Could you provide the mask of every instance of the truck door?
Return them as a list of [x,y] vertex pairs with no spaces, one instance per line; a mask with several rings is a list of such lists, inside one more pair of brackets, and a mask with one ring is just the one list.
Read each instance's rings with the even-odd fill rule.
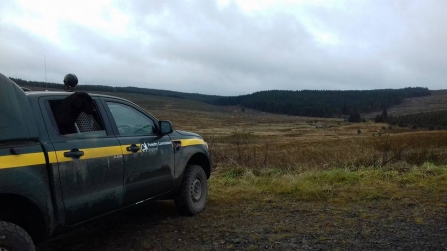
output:
[[93,128],[87,129],[82,129],[81,122],[77,121],[77,127],[80,131],[76,133],[64,135],[59,134],[52,112],[52,106],[55,107],[60,100],[56,100],[46,99],[42,101],[46,108],[43,113],[46,121],[48,134],[54,150],[54,154],[49,154],[56,157],[60,176],[61,190],[65,211],[66,224],[74,224],[120,208],[123,201],[123,172],[122,153],[120,145],[118,141],[113,134],[109,124],[104,123],[103,116],[100,115],[105,111],[102,107],[97,105],[97,99],[94,99],[96,110],[90,119],[93,119],[96,124]]
[[160,137],[156,132],[156,126],[157,120],[138,107],[126,102],[120,102],[120,100],[105,100],[105,106],[108,109],[111,122],[116,128],[114,129],[123,151],[124,174],[124,187],[125,191],[124,200],[125,205],[138,202],[147,199],[169,192],[173,184],[174,170],[174,149],[170,137],[166,135]]

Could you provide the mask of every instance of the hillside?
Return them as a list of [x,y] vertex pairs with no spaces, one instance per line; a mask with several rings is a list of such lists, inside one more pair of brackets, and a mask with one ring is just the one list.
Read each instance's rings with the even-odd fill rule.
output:
[[[442,90],[430,91],[431,95],[427,95],[427,88],[420,88],[422,92],[415,92],[403,95],[389,94],[400,90],[383,90],[363,91],[373,98],[366,98],[362,99],[363,96],[358,96],[359,91],[301,91],[302,95],[314,92],[321,96],[307,95],[309,97],[301,99],[309,106],[302,114],[296,114],[284,113],[292,115],[330,117],[327,115],[328,111],[335,111],[336,115],[332,117],[342,117],[348,115],[352,111],[356,109],[361,112],[362,117],[371,119],[382,112],[382,105],[398,101],[402,103],[388,106],[388,114],[394,117],[409,114],[414,114],[423,112],[447,110],[447,90]],[[214,95],[207,95],[186,93],[171,91],[129,87],[94,86],[90,85],[85,86],[79,85],[76,90],[101,93],[105,93],[130,99],[134,98],[138,101],[147,99],[148,107],[156,107],[162,104],[175,103],[183,107],[191,107],[191,109],[204,108],[209,110],[224,111],[237,111],[258,112],[281,113],[279,110],[264,110],[240,104],[242,99],[247,96],[259,95],[261,92],[248,95],[233,97],[225,97]],[[21,86],[27,87],[33,90],[62,90],[62,84],[29,81],[13,78],[12,79]],[[274,93],[286,92],[285,98],[281,95],[272,95],[273,99],[279,101],[274,105],[277,107],[287,107],[287,95],[301,92],[283,91],[270,91]],[[235,105],[227,106],[217,106],[211,104],[218,103],[229,100],[236,100]],[[337,102],[346,101],[351,99],[351,103],[347,102],[341,107],[337,106]],[[369,101],[369,106],[365,108],[365,103],[355,103],[354,100],[361,101]],[[362,109],[370,110],[375,107],[375,112],[366,112]],[[411,91],[419,90],[419,88],[406,88]],[[344,94],[344,99],[333,94]],[[402,98],[406,96],[416,95],[416,97]],[[386,91],[384,95],[379,97],[382,91]],[[268,100],[263,102],[267,104]]]
[[300,116],[321,117],[346,117],[353,113],[365,113],[377,111],[381,111],[390,107],[401,104],[407,98],[429,96],[430,92],[427,88],[415,87],[416,88],[393,89],[354,91],[313,91],[309,90],[297,91],[287,91],[277,90],[256,92],[252,94],[233,97],[228,97],[217,99],[214,104],[226,106],[228,105],[232,106],[237,105],[266,112]]
[[425,112],[438,111],[447,110],[447,90],[436,90],[434,91],[430,91],[432,95],[428,96],[409,98],[404,100],[402,104],[392,107],[388,110],[388,114],[395,116]]
[[[404,100],[401,104],[390,107],[387,111],[389,116],[396,117],[411,114],[415,114],[425,112],[443,111],[447,110],[447,90],[431,90],[431,95],[422,97],[416,97],[404,99]],[[371,119],[380,114],[381,110],[376,112],[368,113],[362,113],[362,117],[366,118]]]

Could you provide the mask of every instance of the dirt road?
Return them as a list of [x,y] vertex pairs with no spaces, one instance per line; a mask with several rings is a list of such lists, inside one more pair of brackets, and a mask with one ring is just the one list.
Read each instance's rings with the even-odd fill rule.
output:
[[359,202],[347,204],[341,204],[336,201],[316,202],[295,201],[287,197],[271,199],[261,198],[256,201],[240,201],[232,203],[222,203],[211,200],[206,209],[201,215],[194,217],[184,217],[178,215],[172,202],[152,202],[134,209],[113,215],[39,245],[37,249],[41,251],[58,250],[219,250],[447,250],[447,216],[445,202],[440,199],[438,203],[433,204],[433,198],[431,204],[413,199]]

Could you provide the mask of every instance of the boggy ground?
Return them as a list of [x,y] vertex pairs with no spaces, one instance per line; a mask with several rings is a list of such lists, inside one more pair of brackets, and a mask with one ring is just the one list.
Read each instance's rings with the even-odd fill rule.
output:
[[286,196],[276,198],[260,196],[256,199],[246,200],[236,200],[230,203],[221,203],[212,199],[203,213],[195,217],[184,217],[177,214],[173,201],[152,202],[108,217],[39,245],[37,249],[41,251],[56,250],[447,250],[447,217],[445,204],[446,198],[430,198],[426,201],[413,199],[365,201],[345,204],[336,200],[330,201],[305,202],[294,200]]

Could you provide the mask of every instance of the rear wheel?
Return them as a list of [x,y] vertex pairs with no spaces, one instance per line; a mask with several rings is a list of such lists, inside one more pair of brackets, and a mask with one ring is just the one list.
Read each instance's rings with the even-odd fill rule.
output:
[[178,196],[175,200],[178,208],[182,214],[189,215],[195,215],[201,212],[205,207],[207,199],[208,191],[207,178],[203,168],[197,165],[188,165],[185,170],[182,183],[180,192]]
[[28,234],[24,229],[14,224],[7,222],[0,221],[0,251],[35,251],[35,247],[30,236]]

